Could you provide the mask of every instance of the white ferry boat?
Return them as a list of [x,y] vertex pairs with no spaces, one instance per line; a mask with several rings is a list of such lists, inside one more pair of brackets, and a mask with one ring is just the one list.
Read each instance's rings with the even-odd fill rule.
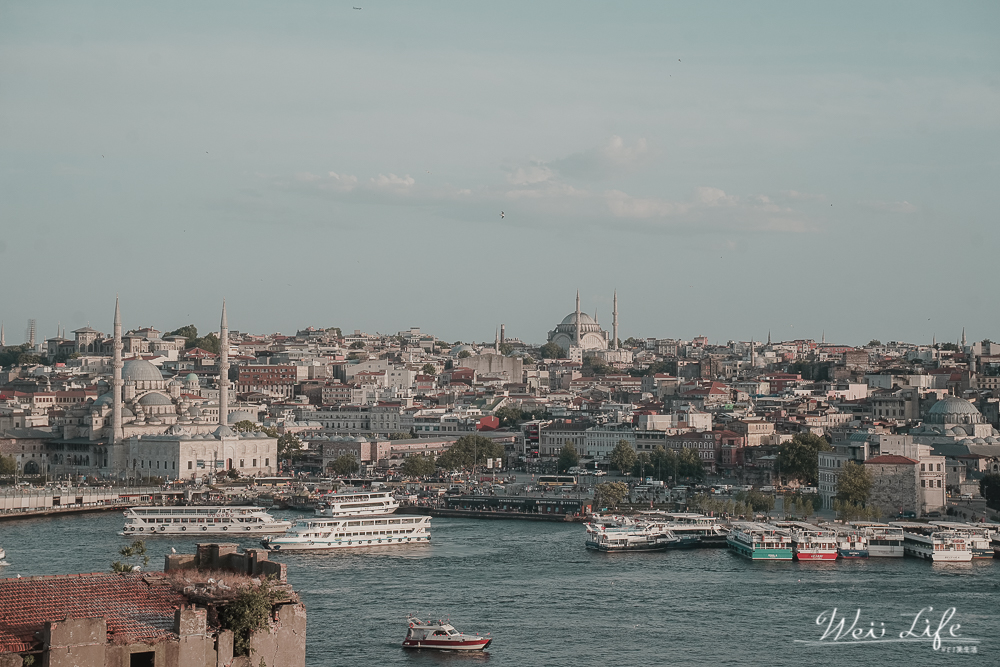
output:
[[864,531],[868,543],[868,557],[904,557],[904,528],[883,523],[856,521],[848,525]]
[[585,546],[589,549],[607,552],[634,551],[663,551],[677,544],[680,540],[661,523],[640,521],[625,520],[616,525],[598,521],[586,525],[587,535]]
[[933,521],[928,523],[943,531],[952,531],[966,538],[973,559],[984,558],[994,558],[994,552],[992,544],[993,533],[988,526],[961,522]]
[[790,532],[795,560],[816,560],[831,561],[836,560],[838,553],[838,548],[835,531],[821,528],[812,524],[796,521],[778,521],[774,523],[777,527],[786,529]]
[[430,516],[391,515],[387,516],[300,519],[284,535],[269,537],[262,541],[262,545],[269,550],[278,551],[329,550],[344,548],[395,546],[407,544],[426,544],[430,542]]
[[640,512],[641,517],[661,522],[680,539],[677,548],[686,548],[702,546],[724,546],[727,532],[726,528],[715,518],[696,513],[684,512],[679,513],[661,512]]
[[399,506],[399,502],[391,492],[372,491],[368,492],[354,492],[331,494],[324,497],[314,511],[316,516],[327,517],[362,516],[392,514]]
[[973,555],[966,538],[956,532],[936,530],[934,526],[927,524],[912,522],[893,522],[899,527],[904,529],[904,550],[906,555],[913,556],[937,562],[970,562]]
[[730,548],[738,554],[753,560],[793,560],[793,555],[791,537],[788,531],[773,525],[753,522],[734,522],[727,538],[727,542]]
[[274,519],[264,508],[239,506],[191,506],[189,507],[135,507],[124,511],[126,522],[122,534],[128,536],[193,534],[251,534],[282,533],[292,525],[290,521]]

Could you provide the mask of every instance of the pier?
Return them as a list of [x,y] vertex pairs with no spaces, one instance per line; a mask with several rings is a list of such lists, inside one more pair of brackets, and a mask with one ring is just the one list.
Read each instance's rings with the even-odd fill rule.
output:
[[51,487],[45,488],[26,487],[22,488],[10,488],[0,491],[0,521],[69,514],[121,510],[138,505],[171,504],[184,498],[184,491],[166,491],[157,487]]

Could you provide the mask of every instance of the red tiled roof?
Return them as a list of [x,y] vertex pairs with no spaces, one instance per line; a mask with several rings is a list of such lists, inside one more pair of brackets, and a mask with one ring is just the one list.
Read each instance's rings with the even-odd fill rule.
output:
[[889,465],[910,464],[916,465],[919,461],[906,457],[888,454],[867,459],[864,463],[869,464],[885,464]]
[[172,634],[175,610],[189,601],[166,585],[147,582],[144,574],[128,574],[94,573],[88,574],[0,579],[0,653],[29,651],[38,643],[33,634],[43,629],[46,622],[63,620],[67,618],[106,617],[109,639],[140,640],[154,640]]

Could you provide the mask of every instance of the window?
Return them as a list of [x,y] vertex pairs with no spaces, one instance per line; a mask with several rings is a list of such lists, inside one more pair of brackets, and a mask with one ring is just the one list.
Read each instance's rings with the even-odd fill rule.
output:
[[921,487],[926,487],[926,480],[921,480]]
[[244,459],[240,459],[240,462],[239,467],[242,468],[244,467]]
[[188,460],[188,465],[187,467],[189,470],[192,469],[193,465],[193,461]]
[[269,458],[265,458],[264,466],[266,467],[269,466]]
[[925,464],[922,463],[921,466],[921,470],[922,472],[925,471]]
[[937,464],[937,468],[936,469],[937,471],[941,471],[942,469],[942,464],[938,463],[940,464]]
[[942,484],[941,480],[937,480],[937,488],[941,488]]

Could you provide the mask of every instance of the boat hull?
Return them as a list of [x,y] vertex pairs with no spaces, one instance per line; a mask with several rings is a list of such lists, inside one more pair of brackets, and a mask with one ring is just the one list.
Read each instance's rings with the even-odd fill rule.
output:
[[324,551],[353,548],[390,547],[430,543],[430,536],[406,538],[388,538],[368,540],[350,539],[317,540],[302,542],[283,542],[263,541],[261,546],[270,551]]
[[793,560],[793,553],[791,548],[763,549],[754,549],[738,541],[729,540],[729,546],[735,553],[739,555],[755,561],[789,561]]
[[405,640],[402,645],[403,648],[410,649],[428,649],[450,651],[484,651],[491,643],[493,639],[487,638],[488,639],[466,640],[460,641],[438,640]]
[[840,558],[848,559],[861,558],[869,558],[869,551],[860,549],[839,549],[838,554]]
[[836,560],[838,553],[834,551],[822,552],[795,552],[795,556],[796,560],[805,561],[831,561]]
[[622,546],[610,546],[591,541],[585,543],[588,549],[609,553],[620,552],[647,552],[664,551],[672,547],[672,543],[649,543],[645,544],[641,543],[637,544]]
[[185,526],[163,525],[158,526],[140,527],[127,526],[119,535],[132,537],[139,536],[157,536],[168,535],[172,536],[201,535],[221,535],[242,536],[262,534],[283,534],[291,526],[290,522],[277,522],[273,524],[267,524],[259,526],[240,526],[236,525],[222,526],[195,525]]

